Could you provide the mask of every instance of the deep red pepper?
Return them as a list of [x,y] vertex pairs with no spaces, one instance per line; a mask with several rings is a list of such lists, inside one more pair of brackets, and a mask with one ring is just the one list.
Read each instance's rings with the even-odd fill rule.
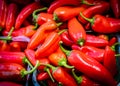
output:
[[110,46],[106,46],[105,49],[104,57],[103,64],[110,72],[114,77],[117,73],[117,69],[116,60],[115,54],[116,54],[114,50],[112,50]]
[[91,79],[85,75],[81,74],[83,75],[77,76],[77,73],[76,75],[74,69],[72,69],[72,73],[75,79],[79,85],[80,86],[101,86],[101,85]]
[[54,20],[58,21],[56,20],[61,21],[66,21],[74,17],[78,16],[80,12],[84,11],[86,9],[85,5],[81,5],[76,7],[68,6],[64,6],[56,8],[53,13],[54,17],[53,16]]
[[5,41],[1,40],[0,41],[0,51],[10,51],[10,48],[9,43],[8,45]]
[[120,3],[119,5],[119,0],[110,0],[110,4],[114,15],[117,19],[118,18],[120,17],[120,7],[119,9],[120,5],[119,7]]
[[0,54],[0,63],[4,63],[7,62],[11,63],[15,63],[23,65],[25,65],[23,62],[23,60],[25,56],[26,55],[22,52],[17,52],[5,51],[1,51]]
[[22,84],[19,84],[15,82],[5,81],[1,81],[0,84],[0,86],[22,86]]
[[[97,14],[92,18],[90,19],[83,16],[81,12],[80,14],[83,18],[91,23],[92,30],[99,33],[112,33],[119,32],[120,30],[119,26],[120,28],[120,19],[110,18],[104,17],[106,16],[98,15]],[[100,26],[100,27],[99,28],[99,26]]]
[[99,37],[91,34],[87,34],[86,36],[85,45],[87,45],[97,47],[104,47],[109,44],[109,41],[105,39]]
[[72,5],[76,6],[80,5],[80,2],[82,1],[76,0],[64,0],[66,1],[62,0],[55,0],[57,1],[53,1],[49,7],[47,11],[49,13],[53,13],[55,9],[57,9],[59,7],[66,5]]
[[30,15],[31,15],[33,11],[41,7],[42,7],[40,3],[36,2],[32,2],[34,3],[29,4],[22,9],[20,13],[19,13],[15,22],[15,29],[19,29],[26,18]]
[[7,4],[5,0],[0,0],[0,27],[5,28],[5,24],[7,15]]
[[72,39],[71,39],[67,30],[63,32],[63,34],[62,32],[60,36],[61,38],[61,39],[66,46],[70,46],[74,43]]
[[81,47],[77,45],[72,45],[72,49],[79,50],[81,51],[90,57],[91,57],[97,60],[97,61],[102,63],[104,58],[104,54],[105,50],[103,49],[98,48],[91,46],[83,46]]
[[48,74],[48,73],[43,71],[43,72],[38,73],[37,77],[36,75],[38,81],[40,81],[45,80],[50,78]]
[[[46,33],[49,32],[56,29],[58,26],[56,22],[54,21],[49,21],[43,24],[38,28],[36,32],[32,37],[29,43],[28,44],[27,48],[32,49],[36,49],[38,46],[39,45],[43,42],[48,34]],[[46,31],[47,31],[48,32],[46,32]]]
[[58,83],[56,82],[51,82],[53,81],[49,79],[45,80],[47,81],[47,85],[50,86],[58,86]]
[[18,12],[18,8],[16,4],[12,3],[10,3],[8,7],[7,17],[6,20],[5,28],[7,31],[11,31],[9,30],[14,26],[16,17],[17,17],[17,12],[18,14],[17,10]]
[[108,46],[109,45],[110,46],[114,45],[117,41],[118,40],[117,37],[113,36],[115,37],[110,38]]
[[46,66],[51,68],[52,72],[52,75],[54,79],[58,82],[61,82],[62,85],[69,86],[77,86],[77,84],[75,80],[63,67],[58,67],[60,66],[56,67],[55,67],[49,64],[43,64],[41,65],[46,65]]
[[84,45],[84,43],[86,39],[86,33],[84,28],[80,22],[74,17],[75,18],[70,19],[68,22],[68,32],[70,37],[74,42],[75,43],[80,45],[80,46]]
[[104,85],[115,86],[116,86],[116,82],[108,70],[100,63],[93,58],[91,58],[82,52],[78,50],[71,50],[73,51],[65,50],[62,46],[62,45],[60,46],[63,51],[64,52],[65,52],[68,58],[68,62],[72,65],[79,71],[86,75],[92,79],[98,82],[99,82]]
[[37,49],[35,53],[36,57],[36,58],[40,58],[48,56],[56,50],[57,50],[57,49],[59,46],[60,37],[58,33],[56,32],[51,32],[46,38],[42,45]]
[[10,0],[10,2],[11,2],[22,5],[26,5],[31,3],[33,1],[31,0],[25,0],[27,1],[21,0]]
[[[90,18],[96,14],[102,14],[108,11],[110,7],[110,4],[107,2],[101,2],[99,3],[84,10],[82,13],[85,17]],[[84,24],[88,23],[87,22],[86,20],[79,15],[78,18],[78,20]]]

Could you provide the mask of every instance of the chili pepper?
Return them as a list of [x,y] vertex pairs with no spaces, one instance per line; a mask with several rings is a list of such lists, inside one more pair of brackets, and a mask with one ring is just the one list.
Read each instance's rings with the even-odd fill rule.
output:
[[0,54],[0,63],[10,62],[11,63],[17,63],[22,65],[26,65],[23,63],[23,59],[25,56],[26,55],[22,52],[17,52],[5,51],[1,51]]
[[49,80],[45,80],[47,81],[47,85],[50,86],[58,86],[58,83],[56,82],[52,82],[52,80],[48,79]]
[[81,47],[77,45],[73,44],[72,47],[72,49],[79,50],[87,55],[92,58],[96,59],[97,61],[102,63],[104,58],[104,54],[105,50],[103,49],[98,48],[91,46],[83,46]]
[[74,69],[72,69],[72,73],[75,79],[79,85],[80,86],[99,86],[101,85],[96,82],[92,80],[88,77],[85,75],[76,76],[78,75],[76,74],[75,73]]
[[58,33],[56,32],[51,32],[46,38],[42,45],[37,49],[35,53],[36,57],[36,58],[40,58],[48,56],[52,53],[57,49],[59,45],[60,37]]
[[10,45],[10,49],[12,52],[17,51],[15,52],[20,52],[21,50],[21,48],[19,44],[17,43],[19,42],[12,42],[8,45]]
[[80,2],[82,1],[76,0],[65,0],[67,1],[61,0],[56,0],[52,2],[47,11],[48,13],[52,14],[56,8],[57,9],[59,7],[66,5],[72,5],[76,6],[80,5]]
[[97,47],[104,47],[109,44],[108,40],[101,38],[100,38],[97,36],[91,34],[87,34],[86,37],[86,39],[84,45],[87,45]]
[[48,22],[47,22],[43,24],[38,28],[36,32],[32,37],[29,43],[28,44],[27,48],[32,49],[38,48],[36,47],[39,45],[45,40],[46,36],[47,35],[48,35],[46,31],[51,31],[56,29],[59,25],[56,25],[58,24],[54,21],[50,21]]
[[[90,18],[96,14],[102,14],[109,10],[110,6],[110,4],[109,3],[104,1],[105,2],[101,2],[97,4],[86,9],[81,13],[85,16],[85,17]],[[78,20],[84,24],[88,23],[87,22],[86,20],[79,15],[78,18]]]
[[22,0],[16,1],[18,0],[10,0],[10,2],[11,2],[22,5],[26,5],[31,3],[31,0],[25,0],[27,1]]
[[111,46],[117,42],[117,37],[113,36],[115,37],[110,38],[109,43],[108,45]]
[[59,49],[59,51],[57,51],[49,55],[48,58],[50,62],[51,63],[56,66],[64,66],[66,68],[72,68],[74,67],[67,64],[67,59],[65,54]]
[[68,21],[68,32],[70,36],[70,37],[74,42],[75,43],[80,45],[80,46],[84,45],[84,41],[86,40],[86,33],[84,28],[81,23],[79,23],[77,19],[75,17],[71,19]]
[[22,86],[22,84],[19,84],[15,82],[5,81],[1,81],[0,84],[0,86]]
[[77,86],[77,84],[73,77],[67,72],[65,71],[63,67],[55,67],[49,64],[42,64],[40,65],[44,65],[50,68],[51,68],[52,71],[52,75],[54,79],[58,82],[59,82],[63,85],[68,86]]
[[112,47],[106,46],[105,49],[104,57],[103,64],[110,72],[114,77],[117,73],[117,67],[116,62],[115,51],[114,51],[110,48]]
[[7,13],[7,4],[5,0],[0,0],[0,27],[5,28],[5,25]]
[[[34,67],[36,65],[36,61],[38,60],[40,63],[49,64],[50,63],[48,59],[46,58],[41,58],[43,59],[39,58],[41,59],[37,59],[36,60],[35,51],[30,49],[25,49],[25,51],[26,59],[27,57],[31,64],[28,64],[31,65],[32,64]],[[38,68],[38,70],[43,70],[45,67],[46,66],[40,65]]]
[[114,15],[117,19],[118,18],[120,17],[120,11],[119,4],[119,0],[110,0],[110,4]]
[[62,32],[60,36],[61,38],[61,39],[66,46],[70,46],[74,43],[72,39],[71,39],[67,30],[63,32],[63,34]]
[[104,85],[115,86],[116,86],[116,82],[108,70],[101,64],[93,58],[90,57],[85,54],[81,51],[77,50],[70,50],[72,51],[67,50],[62,47],[61,43],[60,42],[60,46],[63,51],[67,56],[68,58],[68,62],[72,65],[79,71],[86,75],[92,79]]
[[64,6],[56,8],[53,13],[53,19],[56,21],[66,21],[74,17],[78,16],[80,12],[84,11],[84,10],[87,8],[83,5],[75,7],[69,6]]
[[8,13],[7,14],[5,27],[7,31],[11,31],[9,30],[14,26],[16,17],[17,17],[17,11],[18,9],[16,4],[12,3],[10,3],[8,7]]
[[43,6],[39,5],[41,4],[37,2],[32,2],[34,3],[29,4],[23,8],[19,14],[18,15],[15,22],[15,29],[19,29],[21,26],[23,22],[28,16],[32,14],[33,11]]
[[99,34],[98,37],[106,40],[109,40],[109,37],[107,35],[103,34]]
[[[97,14],[92,18],[91,19],[84,17],[86,16],[81,15],[83,14],[81,12],[80,14],[83,18],[91,23],[92,30],[99,33],[114,33],[120,31],[119,29],[120,25],[120,19],[110,18],[104,17],[106,16],[98,15]],[[99,26],[100,26],[100,27],[99,28]]]
[[10,49],[10,48],[9,44],[2,40],[0,40],[0,51],[9,51]]
[[39,81],[45,80],[50,78],[48,74],[48,73],[43,71],[43,72],[38,73],[37,78],[38,82]]
[[26,75],[31,73],[38,67],[39,63],[40,62],[37,62],[35,67],[30,70],[31,71],[26,71],[24,67],[19,64],[15,63],[1,63],[0,66],[0,77],[1,75],[0,80],[5,80],[18,81],[23,81],[24,80]]

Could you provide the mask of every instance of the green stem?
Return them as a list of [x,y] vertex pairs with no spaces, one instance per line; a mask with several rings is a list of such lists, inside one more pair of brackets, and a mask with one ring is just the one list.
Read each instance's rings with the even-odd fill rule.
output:
[[0,26],[0,30],[1,32],[3,28]]
[[67,68],[74,68],[74,66],[71,66],[67,64],[67,59],[63,57],[62,57],[59,62],[58,61],[59,66],[63,66]]
[[7,40],[12,40],[12,37],[10,36],[0,36],[0,40],[4,40],[9,41]]
[[74,71],[74,69],[72,69],[72,73],[74,77],[78,84],[80,84],[82,81],[82,77],[81,76],[77,76]]
[[60,35],[64,32],[68,30],[66,29],[64,29],[58,32],[59,36]]
[[115,47],[116,45],[120,45],[120,42],[117,42],[111,46],[111,48],[114,52],[115,51]]
[[47,72],[50,77],[53,83],[54,81],[55,83],[55,81],[52,76],[50,72],[50,70],[47,66],[44,70]]
[[27,63],[32,69],[33,67],[33,66],[30,62],[25,56],[23,59],[23,63]]
[[87,21],[91,23],[92,26],[94,23],[94,17],[90,19],[90,18],[85,17],[82,13],[83,12],[80,12],[80,16],[86,20]]
[[76,42],[81,46],[83,46],[85,42],[86,41],[82,38],[81,38]]
[[60,22],[58,24],[57,22],[57,27],[58,27],[64,23]]
[[56,13],[54,13],[53,16],[53,20],[55,21],[59,21],[59,19]]
[[12,27],[7,36],[8,37],[10,37],[11,36],[14,29],[14,27]]
[[116,57],[119,57],[120,55],[120,54],[115,54]]
[[37,30],[38,27],[38,23],[35,23],[35,28],[34,26],[33,30]]
[[62,41],[59,42],[61,50],[68,56],[70,55],[71,51],[67,50],[64,48],[63,49],[62,42]]
[[35,66],[29,71],[23,70],[21,70],[21,76],[23,77],[34,72],[40,64],[39,61],[37,61]]
[[43,8],[35,10],[32,15],[34,19],[37,19],[38,15],[37,14],[38,12],[43,11],[49,9],[47,7],[43,7]]
[[89,6],[93,5],[91,6],[96,5],[91,3],[90,3],[85,0],[81,0],[81,1],[82,4],[91,5]]

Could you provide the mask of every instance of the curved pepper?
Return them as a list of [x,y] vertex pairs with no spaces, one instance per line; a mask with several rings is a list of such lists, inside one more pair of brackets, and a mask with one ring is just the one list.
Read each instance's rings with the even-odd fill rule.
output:
[[38,73],[37,77],[36,75],[38,81],[40,81],[45,80],[50,78],[48,73],[43,71],[43,72]]
[[[85,17],[90,18],[96,14],[102,14],[106,12],[110,9],[110,4],[109,3],[104,1],[105,2],[101,2],[97,4],[86,9],[82,12],[82,13]],[[87,22],[86,20],[79,15],[78,18],[78,20],[84,24],[88,23]]]
[[61,44],[60,46],[63,51],[67,56],[68,58],[68,62],[76,68],[76,69],[89,77],[94,80],[101,83],[101,84],[111,86],[116,86],[117,83],[116,82],[109,71],[101,64],[93,58],[91,58],[82,52],[78,50],[71,50],[73,51],[65,50],[62,46]]
[[[108,18],[104,16],[96,14],[93,18],[90,19],[85,17],[86,16],[81,15],[83,14],[81,12],[80,14],[83,18],[91,23],[92,30],[99,33],[112,33],[119,32],[120,30],[119,26],[120,28],[120,19],[110,18]],[[100,27],[99,28],[99,26],[100,26]]]
[[78,22],[78,21],[75,17],[71,19],[68,21],[68,32],[70,37],[74,42],[75,43],[81,45],[79,46],[83,46],[86,39],[86,33],[84,28],[80,22]]
[[54,10],[53,15],[54,20],[59,21],[66,21],[74,17],[78,16],[80,12],[84,11],[86,9],[85,5],[81,5],[76,7],[69,6],[65,6],[59,7]]
[[29,4],[20,11],[22,12],[19,13],[15,22],[15,29],[19,29],[21,26],[23,22],[28,16],[32,14],[33,11],[43,6],[39,5],[41,4],[37,2],[32,2],[34,3]]

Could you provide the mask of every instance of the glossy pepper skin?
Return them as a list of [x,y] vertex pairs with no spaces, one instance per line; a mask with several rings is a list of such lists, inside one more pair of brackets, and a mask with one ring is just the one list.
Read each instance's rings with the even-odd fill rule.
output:
[[62,51],[66,53],[68,58],[68,62],[72,65],[79,71],[86,75],[92,79],[98,82],[99,82],[104,85],[115,86],[116,86],[116,82],[109,71],[101,64],[93,58],[90,58],[90,57],[86,55],[82,52],[78,50],[74,50],[70,51],[67,50],[67,52],[61,45],[62,50],[63,50],[65,51]]
[[104,59],[103,64],[110,72],[114,77],[117,73],[117,69],[116,60],[115,54],[116,54],[114,50],[111,50],[113,49],[109,46],[106,46],[104,55]]
[[56,32],[51,32],[46,38],[42,45],[35,51],[36,58],[40,58],[48,56],[56,50],[57,50],[58,46],[59,48],[59,43],[60,39],[59,34]]
[[48,74],[48,73],[43,71],[43,72],[38,73],[37,77],[36,75],[38,81],[46,80],[50,78]]
[[29,43],[28,44],[27,48],[30,49],[36,49],[40,43],[41,44],[45,39],[47,34],[47,31],[51,31],[56,29],[58,27],[56,22],[54,21],[50,21],[48,22],[47,22],[43,24],[38,28],[36,32],[32,37]]
[[[89,19],[83,16],[81,12],[81,16],[85,19],[91,23],[92,30],[99,33],[103,33],[107,34],[108,33],[112,33],[119,32],[120,31],[120,27],[119,29],[120,25],[120,19],[110,18],[104,17],[106,16],[98,15],[97,14],[91,19]],[[100,26],[100,27],[99,28],[99,26]]]
[[99,62],[103,62],[104,56],[104,54],[105,50],[103,49],[98,48],[91,46],[83,46],[81,47],[77,45],[73,44],[72,47],[72,49],[76,50],[80,50],[81,51],[90,57],[94,58],[95,59]]
[[6,19],[7,15],[7,4],[5,0],[0,0],[0,26],[1,28],[5,28]]
[[[25,68],[18,64],[14,63],[0,63],[0,77],[1,75],[0,80],[7,80],[18,81],[22,81],[25,79],[21,77],[20,71],[25,69]],[[7,74],[6,75],[6,73],[7,73]]]
[[13,3],[10,3],[8,7],[7,18],[6,17],[6,22],[5,26],[7,31],[11,31],[9,30],[14,26],[15,22],[15,20],[17,16],[18,10],[17,12],[18,8],[17,5]]
[[54,20],[59,21],[66,21],[78,15],[80,15],[78,14],[86,9],[87,8],[83,5],[75,7],[68,6],[65,6],[59,7],[54,10],[53,14],[54,18],[53,16]]
[[68,32],[70,37],[74,42],[75,43],[81,45],[79,46],[83,46],[86,39],[86,33],[84,28],[80,22],[74,17],[75,18],[73,18],[68,21]]
[[78,0],[65,0],[67,1],[61,0],[56,0],[52,2],[47,11],[49,13],[53,13],[55,9],[56,9],[61,6],[67,5],[71,5],[76,6],[80,4],[80,1]]
[[87,34],[86,37],[86,39],[84,45],[92,46],[96,47],[100,47],[98,48],[103,47],[104,47],[109,44],[109,41],[105,39],[99,37],[91,34]]
[[32,14],[33,11],[39,8],[40,8],[41,4],[40,6],[40,3],[36,2],[32,2],[34,3],[29,4],[21,10],[21,11],[18,15],[15,22],[15,29],[19,29],[21,26],[23,22],[28,16]]
[[[97,4],[95,4],[95,5],[88,8],[83,11],[82,13],[85,17],[90,18],[96,14],[102,14],[108,11],[110,7],[110,4],[107,2],[103,1],[102,3],[102,1]],[[79,15],[78,18],[78,20],[84,24],[89,23]]]
[[23,60],[25,56],[24,52],[17,52],[5,51],[1,51],[0,54],[0,63],[8,62],[13,63],[17,63],[23,65],[24,65]]

